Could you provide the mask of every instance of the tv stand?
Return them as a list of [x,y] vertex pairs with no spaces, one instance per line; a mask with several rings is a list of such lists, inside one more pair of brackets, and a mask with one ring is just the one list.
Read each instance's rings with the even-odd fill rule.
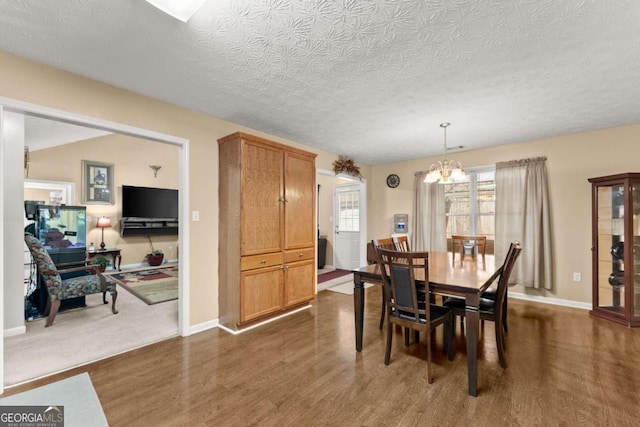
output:
[[150,218],[128,217],[121,220],[121,236],[140,236],[163,235],[178,235],[178,218]]

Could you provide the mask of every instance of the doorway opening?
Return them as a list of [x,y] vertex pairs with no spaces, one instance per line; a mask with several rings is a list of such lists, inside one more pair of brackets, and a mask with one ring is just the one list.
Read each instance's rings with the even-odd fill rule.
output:
[[[330,170],[317,169],[318,199],[317,203],[318,235],[320,239],[326,239],[326,251],[325,256],[326,262],[325,271],[352,265],[356,268],[366,264],[367,212],[367,183],[365,179],[361,180],[352,176],[343,174],[337,175]],[[354,228],[354,221],[356,221],[358,231],[357,236],[351,233],[348,254],[344,248],[344,242],[336,242],[336,234],[341,239],[342,235],[336,233],[337,222],[341,212],[336,213],[336,208],[340,203],[336,201],[336,192],[337,188],[344,189],[349,188],[351,192],[356,191],[357,197],[352,192],[350,198],[351,202],[349,211],[351,228]],[[356,212],[353,202],[356,198],[358,202]],[[341,211],[346,215],[346,208]],[[341,190],[340,194],[348,194]]]
[[[0,132],[3,136],[0,140],[0,150],[5,154],[0,161],[0,171],[4,179],[0,184],[0,200],[4,201],[3,217],[0,223],[0,239],[2,243],[0,263],[0,276],[8,279],[0,283],[0,290],[5,296],[0,317],[0,329],[6,332],[7,328],[18,330],[24,299],[22,286],[23,240],[22,230],[11,225],[22,222],[23,212],[23,168],[24,118],[28,116],[115,133],[154,142],[174,145],[178,150],[178,165],[179,211],[182,218],[188,218],[189,194],[189,141],[186,139],[117,123],[70,113],[6,98],[0,97]],[[181,267],[189,265],[189,223],[185,220],[179,222],[179,246],[181,250],[179,261],[178,333],[182,336],[190,335],[189,314],[189,269]],[[3,338],[0,342],[0,364],[2,368],[0,380],[0,394],[4,388],[5,380],[5,347]],[[8,316],[13,323],[9,325]],[[9,285],[16,282],[19,286]]]

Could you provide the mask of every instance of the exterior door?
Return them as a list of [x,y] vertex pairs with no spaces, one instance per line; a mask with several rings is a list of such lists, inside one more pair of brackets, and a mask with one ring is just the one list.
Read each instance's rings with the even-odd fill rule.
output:
[[360,267],[360,186],[357,184],[351,185],[336,186],[334,190],[334,263],[335,268],[348,270]]

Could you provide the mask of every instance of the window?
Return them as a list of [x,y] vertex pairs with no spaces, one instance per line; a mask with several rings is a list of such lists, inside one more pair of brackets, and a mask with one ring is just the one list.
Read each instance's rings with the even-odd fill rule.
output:
[[495,237],[495,168],[476,168],[467,170],[467,181],[445,185],[445,206],[447,223],[446,234],[449,240],[453,234],[470,235],[482,235],[487,236],[487,240],[493,241]]
[[359,225],[360,221],[359,216],[359,191],[341,191],[338,193],[339,203],[338,231],[347,232],[359,232]]

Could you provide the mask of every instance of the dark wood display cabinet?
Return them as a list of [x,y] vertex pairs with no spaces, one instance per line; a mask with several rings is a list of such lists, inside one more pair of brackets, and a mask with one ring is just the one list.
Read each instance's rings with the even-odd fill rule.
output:
[[592,211],[593,293],[593,308],[590,314],[632,327],[640,327],[640,173],[624,173],[621,174],[588,179],[592,186]]

